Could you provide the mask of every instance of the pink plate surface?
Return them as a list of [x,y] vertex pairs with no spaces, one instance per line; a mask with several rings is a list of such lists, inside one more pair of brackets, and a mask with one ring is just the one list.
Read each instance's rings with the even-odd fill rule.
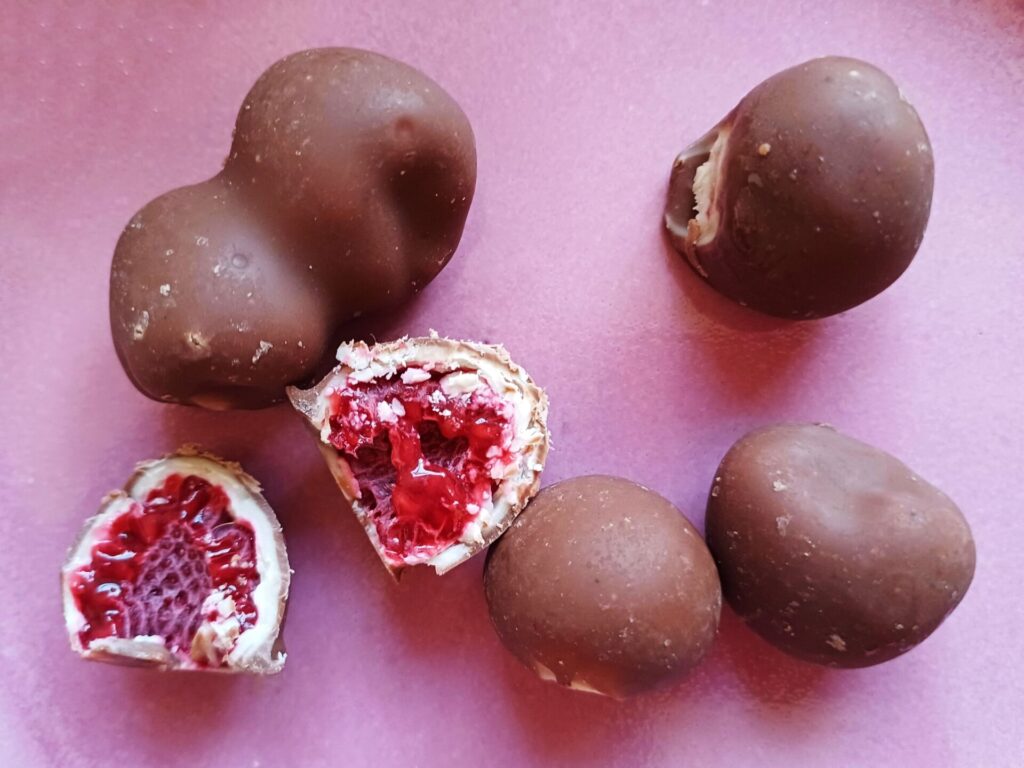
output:
[[[591,766],[1018,766],[1024,764],[1024,609],[1024,513],[1020,477],[1024,440],[1024,5],[1019,0],[586,2],[439,0],[428,2],[18,3],[0,13],[0,499],[0,657],[0,764],[14,768],[41,766]],[[115,360],[106,322],[107,271],[114,242],[133,211],[159,192],[212,175],[227,151],[233,117],[247,89],[265,66],[290,51],[327,44],[373,48],[417,65],[445,85],[471,116],[480,149],[478,192],[457,257],[414,307],[363,328],[381,338],[429,330],[503,343],[549,392],[555,445],[545,482],[591,471],[625,475],[662,492],[699,525],[714,466],[730,443],[748,428],[783,419],[825,420],[897,454],[956,498],[972,522],[979,549],[977,577],[962,606],[925,645],[888,665],[856,672],[826,671],[787,659],[752,635],[727,611],[711,657],[677,690],[620,704],[542,684],[506,654],[488,625],[478,557],[442,579],[419,571],[394,586],[339,498],[313,444],[291,410],[214,414],[149,402],[131,387]],[[764,319],[726,302],[699,282],[664,243],[659,216],[674,153],[717,121],[751,86],[780,68],[829,52],[860,56],[887,68],[917,107],[933,139],[938,173],[931,226],[909,273],[877,300],[832,320],[796,325]],[[64,552],[105,491],[122,484],[135,461],[161,454],[187,440],[240,461],[262,481],[285,526],[295,573],[286,636],[290,659],[283,675],[267,679],[164,675],[78,661],[67,648],[56,586]]]

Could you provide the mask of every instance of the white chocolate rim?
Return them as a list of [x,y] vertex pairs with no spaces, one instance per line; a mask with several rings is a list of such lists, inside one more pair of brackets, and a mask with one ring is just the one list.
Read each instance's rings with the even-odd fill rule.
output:
[[717,233],[720,217],[720,208],[718,204],[719,180],[724,152],[730,132],[729,127],[723,127],[719,131],[710,149],[708,160],[698,167],[695,172],[693,186],[696,216],[691,220],[691,226],[697,229],[689,234],[696,246],[705,245],[713,240]]
[[[348,501],[385,566],[394,574],[406,566],[429,564],[441,575],[484,548],[502,533],[537,490],[549,447],[546,396],[522,368],[511,361],[506,350],[501,346],[451,340],[433,334],[428,337],[404,338],[371,346],[361,342],[346,342],[338,348],[339,365],[312,390],[290,388],[288,392],[293,404],[307,419],[319,436],[318,445],[337,484]],[[494,496],[481,510],[457,541],[428,558],[406,558],[405,563],[396,563],[383,551],[372,516],[359,502],[359,490],[347,460],[329,444],[328,406],[330,393],[350,382],[367,382],[395,377],[404,372],[418,369],[442,374],[456,371],[471,371],[512,408],[511,462],[498,466],[500,476]],[[467,393],[480,385],[469,377],[453,378],[449,385]]]
[[139,465],[123,491],[113,492],[105,498],[98,514],[89,520],[79,540],[72,548],[62,570],[62,592],[65,618],[72,649],[87,658],[121,657],[143,663],[175,668],[200,668],[165,648],[163,637],[100,638],[83,647],[78,635],[85,624],[70,589],[69,575],[91,562],[92,547],[111,522],[145,499],[150,491],[163,485],[168,476],[175,474],[199,476],[222,488],[228,496],[232,515],[251,526],[255,534],[257,564],[261,579],[251,595],[257,611],[257,624],[239,634],[224,658],[223,667],[202,667],[214,671],[244,671],[266,674],[280,671],[285,661],[285,653],[274,651],[283,617],[291,575],[279,522],[260,492],[260,485],[238,467],[186,446],[177,454]]
[[703,277],[709,277],[698,256],[698,249],[709,245],[717,236],[720,227],[722,210],[720,177],[731,130],[730,120],[728,117],[706,135],[679,154],[674,162],[673,180],[677,169],[689,167],[703,159],[694,169],[689,191],[692,198],[692,216],[683,217],[678,211],[666,210],[664,222],[676,248],[684,253],[691,266]]
[[[608,693],[592,686],[585,680],[575,676],[572,681],[564,687],[583,692],[611,698],[616,698]],[[542,681],[561,685],[553,671],[548,667],[538,660],[533,660],[533,670]]]

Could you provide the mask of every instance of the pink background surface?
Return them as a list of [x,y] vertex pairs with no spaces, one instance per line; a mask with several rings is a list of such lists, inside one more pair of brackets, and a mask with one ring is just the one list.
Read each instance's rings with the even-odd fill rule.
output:
[[[5,4],[0,30],[0,510],[0,659],[0,764],[7,766],[183,766],[788,765],[1011,766],[1024,761],[1024,701],[1020,465],[1024,450],[1024,215],[1024,3],[939,1],[618,3],[448,0],[428,3],[173,3]],[[395,587],[341,502],[313,445],[290,409],[216,415],[149,402],[133,390],[116,363],[106,325],[107,272],[114,241],[133,211],[159,192],[212,175],[227,150],[233,117],[247,88],[271,61],[300,48],[330,44],[370,47],[417,65],[445,85],[471,116],[479,145],[479,185],[463,242],[453,263],[408,312],[366,326],[382,337],[434,328],[451,335],[501,341],[550,393],[555,447],[544,481],[597,471],[625,475],[659,490],[699,524],[713,468],[729,444],[748,428],[782,419],[825,420],[896,453],[958,500],[973,525],[979,552],[977,578],[963,605],[924,646],[886,666],[855,672],[826,671],[782,657],[725,613],[717,646],[685,685],[672,692],[619,704],[541,684],[504,652],[489,626],[480,583],[482,557],[441,578],[417,571]],[[664,243],[659,217],[674,153],[717,121],[748,88],[778,69],[827,52],[861,56],[889,70],[918,108],[933,138],[938,173],[931,226],[909,273],[882,297],[843,316],[803,326],[767,320],[731,305],[700,284]],[[163,675],[79,662],[67,648],[59,610],[56,574],[67,547],[104,492],[121,484],[134,464],[188,440],[240,461],[262,480],[285,526],[295,573],[286,638],[290,655],[285,673],[270,680]]]

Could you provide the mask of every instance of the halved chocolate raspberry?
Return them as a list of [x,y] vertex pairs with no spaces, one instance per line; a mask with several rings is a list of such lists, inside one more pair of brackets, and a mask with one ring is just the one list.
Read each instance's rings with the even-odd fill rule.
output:
[[501,534],[536,491],[549,446],[546,396],[502,347],[435,337],[405,338],[371,347],[360,341],[343,344],[338,351],[339,365],[312,390],[289,389],[289,397],[318,433],[320,447],[333,474],[388,570],[396,574],[404,567],[427,563],[443,574],[482,549]]
[[72,648],[85,658],[172,669],[194,669],[272,673],[281,670],[286,656],[276,647],[289,587],[290,573],[280,525],[261,494],[259,484],[239,467],[186,447],[177,454],[139,465],[123,491],[111,492],[69,553],[62,575],[64,610]]

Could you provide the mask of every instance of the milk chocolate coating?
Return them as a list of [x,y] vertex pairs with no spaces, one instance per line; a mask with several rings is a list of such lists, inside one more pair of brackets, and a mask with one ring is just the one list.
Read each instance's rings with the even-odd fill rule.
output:
[[450,259],[458,244],[474,191],[476,168],[474,136],[464,112],[442,88],[414,68],[374,53],[346,48],[326,48],[295,53],[270,66],[248,93],[238,115],[231,151],[222,171],[209,181],[175,190],[152,201],[133,217],[116,245],[111,274],[110,307],[114,345],[127,374],[143,393],[155,399],[220,408],[266,406],[283,399],[285,385],[310,380],[333,351],[343,325],[357,315],[396,306],[429,283]]
[[521,662],[544,678],[564,685],[621,698],[675,682],[700,661],[709,648],[717,630],[722,594],[712,558],[698,532],[669,501],[642,486],[616,477],[590,476],[564,481],[542,490],[489,552],[485,573],[485,592],[492,620],[502,642]]
[[[825,57],[782,71],[757,86],[707,135],[680,155],[672,170],[665,221],[674,245],[715,289],[735,301],[774,316],[795,319],[824,317],[852,308],[882,292],[907,269],[922,240],[930,212],[935,168],[929,140],[920,118],[889,76],[871,64],[851,58]],[[704,243],[691,221],[695,216],[694,178],[698,167],[709,159],[710,148],[721,133],[726,136],[719,169],[713,174],[712,215],[719,217],[712,240]]]
[[717,470],[707,510],[707,541],[717,563],[727,601],[752,628],[781,650],[807,661],[839,667],[865,667],[887,661],[907,651],[926,639],[961,601],[973,578],[976,551],[968,524],[954,502],[894,457],[824,425],[797,424],[767,427],[746,435],[731,448]]

